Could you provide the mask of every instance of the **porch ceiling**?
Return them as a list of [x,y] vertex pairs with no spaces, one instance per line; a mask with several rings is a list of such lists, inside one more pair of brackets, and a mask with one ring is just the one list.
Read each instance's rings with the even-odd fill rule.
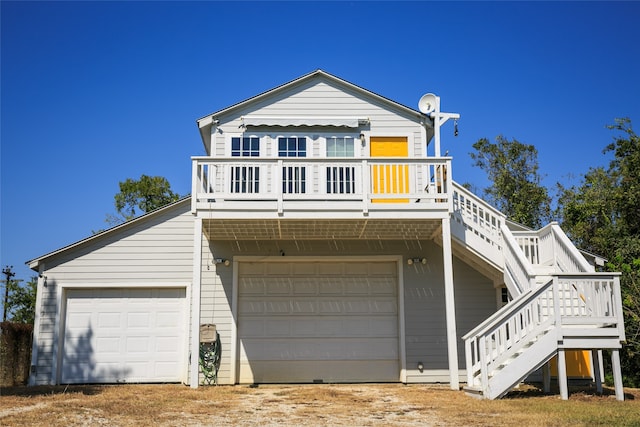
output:
[[430,240],[441,225],[441,219],[407,220],[383,219],[335,220],[319,219],[315,220],[283,219],[268,220],[228,219],[205,219],[203,225],[204,231],[209,240],[293,240],[297,239],[316,240],[330,240],[334,239],[349,240],[405,240],[410,239]]

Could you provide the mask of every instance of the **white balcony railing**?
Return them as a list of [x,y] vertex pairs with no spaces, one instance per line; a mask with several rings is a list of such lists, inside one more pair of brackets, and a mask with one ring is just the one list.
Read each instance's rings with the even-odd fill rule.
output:
[[245,209],[274,210],[281,214],[289,210],[355,210],[367,213],[371,210],[391,209],[390,202],[396,210],[440,210],[448,214],[451,210],[451,158],[361,158],[226,158],[194,157],[192,171],[192,211],[205,210]]

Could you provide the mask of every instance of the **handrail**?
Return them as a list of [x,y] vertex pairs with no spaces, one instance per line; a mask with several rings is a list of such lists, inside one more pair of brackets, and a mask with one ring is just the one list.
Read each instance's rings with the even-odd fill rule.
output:
[[521,294],[502,307],[469,332],[462,336],[462,340],[466,340],[474,336],[478,336],[484,334],[495,325],[494,324],[501,319],[508,316],[517,310],[526,303],[543,288],[553,281],[551,279],[547,283],[539,288],[534,292],[532,291]]
[[501,212],[467,189],[453,180],[452,185],[453,220],[459,222],[476,235],[500,250],[502,246],[501,235],[501,228],[507,217]]
[[590,264],[587,261],[581,253],[577,249],[570,240],[558,224],[554,222],[550,224],[552,228],[555,239],[553,240],[561,247],[556,249],[556,253],[558,261],[565,261],[564,266],[568,272],[594,272],[595,268]]
[[[624,341],[624,326],[619,281],[619,273],[574,273],[570,274],[556,274],[545,284],[521,295],[499,310],[475,328],[463,336],[465,343],[468,385],[476,384],[478,378],[484,390],[494,369],[512,357],[516,357],[528,342],[548,332],[552,326],[560,329],[562,325],[617,328],[616,340]],[[558,335],[558,340],[562,340],[562,336]]]
[[557,222],[552,222],[539,230],[535,231],[514,231],[513,233],[519,245],[531,263],[535,265],[552,266],[563,272],[594,272],[595,270],[575,247],[560,227]]
[[[521,248],[516,241],[513,235],[504,223],[501,229],[504,245],[505,268],[504,271],[506,284],[516,286],[517,289],[509,289],[512,296],[521,294],[533,288],[535,284],[535,273],[530,262]],[[513,278],[512,283],[509,279]]]

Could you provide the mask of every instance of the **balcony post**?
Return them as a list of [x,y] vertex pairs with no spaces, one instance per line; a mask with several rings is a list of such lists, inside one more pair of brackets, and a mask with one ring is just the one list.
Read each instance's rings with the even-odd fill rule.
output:
[[450,379],[450,388],[453,390],[459,390],[459,371],[458,362],[457,339],[454,290],[451,239],[451,229],[450,218],[447,217],[442,220],[442,241],[443,253],[444,275],[445,301],[446,318],[448,353],[448,360]]
[[361,184],[362,188],[363,213],[363,214],[368,216],[368,206],[370,195],[371,188],[372,188],[370,180],[370,172],[369,168],[370,166],[366,160],[362,160],[362,180]]
[[199,334],[200,328],[201,278],[202,264],[202,255],[203,219],[196,217],[194,223],[193,254],[193,273],[191,287],[191,336],[190,357],[186,360],[190,360],[189,373],[190,388],[198,388],[199,384],[199,342],[200,338]]
[[275,179],[273,183],[273,188],[274,192],[277,196],[277,211],[278,215],[282,215],[283,211],[283,162],[280,158],[277,162],[275,174]]
[[191,200],[191,210],[192,214],[195,214],[197,209],[198,187],[198,160],[192,160],[192,182],[191,189],[192,187]]

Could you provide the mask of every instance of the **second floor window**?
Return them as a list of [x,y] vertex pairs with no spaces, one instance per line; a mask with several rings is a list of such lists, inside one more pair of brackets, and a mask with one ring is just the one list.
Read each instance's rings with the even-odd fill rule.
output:
[[231,141],[231,155],[234,157],[259,157],[260,153],[260,139],[257,137],[233,137]]
[[354,138],[350,137],[328,137],[326,140],[326,157],[354,157]]
[[307,150],[306,137],[278,137],[278,157],[306,157]]

